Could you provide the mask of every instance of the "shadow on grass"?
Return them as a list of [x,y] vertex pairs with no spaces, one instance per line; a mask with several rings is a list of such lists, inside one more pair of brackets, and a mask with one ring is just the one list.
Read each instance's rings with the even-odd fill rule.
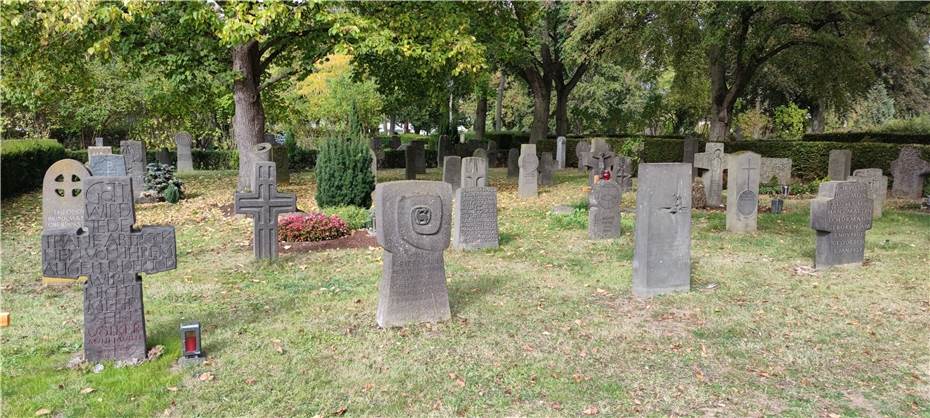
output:
[[465,311],[467,307],[482,299],[493,291],[501,289],[504,284],[504,278],[501,276],[493,276],[481,275],[478,280],[468,281],[459,280],[449,283],[449,291],[450,309],[454,315]]
[[513,233],[501,233],[499,237],[499,244],[500,246],[504,246],[509,244],[513,242],[514,240],[520,236],[520,235]]

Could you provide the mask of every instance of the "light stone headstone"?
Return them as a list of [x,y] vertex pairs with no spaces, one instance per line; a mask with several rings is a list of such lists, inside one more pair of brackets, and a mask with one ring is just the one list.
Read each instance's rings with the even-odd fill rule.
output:
[[383,274],[379,286],[377,322],[381,328],[402,326],[413,323],[445,321],[451,317],[445,273],[443,252],[450,244],[452,209],[452,189],[448,183],[429,181],[397,181],[378,184],[375,191],[375,216],[377,220],[377,241],[383,248]]
[[378,161],[376,153],[372,150],[368,150],[370,151],[371,164],[370,162],[370,170],[372,175],[376,182],[377,180],[377,173]]
[[829,155],[828,176],[830,181],[842,181],[846,180],[850,173],[851,167],[851,158],[852,154],[850,150],[841,149],[837,150],[830,150]]
[[890,172],[893,178],[891,194],[895,197],[909,199],[921,199],[923,187],[925,177],[930,176],[930,162],[920,159],[920,152],[917,148],[905,146],[900,149],[898,158],[892,162]]
[[123,155],[113,154],[107,155],[97,155],[91,156],[88,164],[91,174],[95,176],[106,176],[110,177],[123,176],[127,176],[125,159]]
[[88,162],[92,156],[97,155],[107,155],[112,154],[112,148],[108,146],[91,146],[87,148]]
[[[693,166],[695,159],[695,155],[697,152],[699,143],[696,137],[689,136],[683,139],[683,155],[682,162],[692,164]],[[697,169],[693,167],[692,174],[695,178],[697,175]]]
[[42,205],[43,229],[70,229],[75,230],[84,226],[85,198],[85,180],[92,175],[79,161],[68,159],[63,159],[52,164],[46,172],[43,181]]
[[552,158],[552,154],[549,152],[542,152],[539,161],[539,178],[538,176],[539,185],[546,186],[552,186],[554,182],[553,174],[556,169],[557,165],[556,161]]
[[597,180],[592,187],[589,196],[589,216],[588,235],[590,240],[609,239],[613,239],[620,236],[621,229],[620,222],[621,224],[620,202],[623,190],[619,183],[611,180]]
[[761,160],[761,155],[747,151],[743,151],[727,155],[728,165],[726,219],[727,230],[731,232],[751,232],[757,230],[759,179]]
[[671,292],[690,290],[691,248],[691,165],[686,163],[639,164],[636,214],[634,251],[632,267],[633,283],[633,294],[639,297],[648,297]]
[[43,272],[44,276],[75,278],[89,276],[84,286],[84,359],[92,363],[107,360],[134,362],[146,359],[146,330],[143,303],[142,273],[150,274],[175,269],[177,264],[175,230],[173,226],[146,226],[134,231],[135,217],[133,203],[135,194],[130,177],[91,177],[84,179],[84,193],[86,200],[83,229],[46,229],[42,235],[42,250]]
[[[272,162],[272,144],[265,142],[252,145],[248,158],[244,161],[253,167],[250,171],[252,173],[246,181],[246,187],[244,191],[252,190],[252,182],[254,178],[254,165],[258,162]],[[240,158],[240,165],[244,160]]]
[[126,171],[127,175],[132,179],[132,189],[137,201],[140,198],[142,193],[146,190],[144,180],[146,172],[146,154],[143,142],[131,140],[122,140],[120,143],[121,154],[125,157]]
[[773,178],[777,179],[779,185],[788,185],[791,181],[792,160],[789,158],[766,158],[761,158],[760,181],[763,184],[768,184]]
[[486,160],[488,159],[488,152],[482,148],[478,148],[477,150],[476,148],[472,154],[472,157],[476,157],[483,158]]
[[405,178],[408,180],[415,180],[417,172],[416,167],[416,151],[414,147],[407,146],[404,150],[405,154]]
[[591,145],[588,141],[580,140],[576,144],[576,150],[575,148],[577,163],[577,167],[580,171],[585,172],[586,170],[587,156],[591,155],[590,154]]
[[520,198],[534,198],[538,196],[538,177],[539,159],[536,154],[536,144],[521,144],[521,151],[518,162],[519,168],[518,193]]
[[499,234],[497,216],[497,192],[495,188],[484,186],[484,178],[481,174],[482,170],[486,171],[483,160],[479,158],[464,158],[462,168],[463,184],[461,188],[455,192],[454,207],[453,213],[454,217],[452,237],[452,244],[454,248],[461,250],[472,250],[488,248],[497,248],[499,244]]
[[567,139],[563,136],[558,136],[556,142],[557,147],[556,150],[556,154],[557,168],[560,170],[565,169],[566,165],[566,153]]
[[850,181],[829,181],[820,184],[818,196],[811,201],[810,227],[816,231],[815,268],[819,269],[837,265],[851,264],[856,265],[863,263],[865,234],[872,225],[872,203],[868,196],[868,187],[865,183]]
[[519,164],[520,150],[515,148],[511,148],[508,152],[507,165],[507,177],[519,177]]
[[188,132],[180,132],[176,134],[174,138],[176,146],[177,162],[176,168],[178,173],[189,172],[194,171],[192,159],[192,148],[193,138]]
[[296,211],[296,194],[278,192],[276,185],[276,178],[275,162],[257,161],[253,164],[252,189],[248,192],[236,192],[234,200],[234,213],[250,215],[253,219],[253,249],[256,259],[273,259],[277,257],[277,250],[278,236],[277,232],[278,222],[278,215]]
[[461,175],[462,169],[461,167],[462,161],[461,157],[455,156],[445,156],[442,166],[443,174],[443,181],[451,185],[453,190],[453,191],[459,189],[461,184]]
[[465,188],[470,187],[485,187],[487,182],[487,160],[479,157],[467,157],[462,159],[461,166],[461,187]]
[[856,169],[847,180],[865,183],[868,187],[868,197],[872,199],[873,205],[872,218],[876,219],[881,217],[884,202],[887,194],[888,184],[888,177],[884,176],[882,170],[878,168],[871,168],[867,169]]
[[701,153],[695,154],[695,158],[694,167],[700,170],[702,181],[705,187],[706,202],[709,207],[720,207],[722,203],[723,177],[723,171],[727,163],[724,151],[724,144],[717,142],[708,142],[705,147],[705,152]]

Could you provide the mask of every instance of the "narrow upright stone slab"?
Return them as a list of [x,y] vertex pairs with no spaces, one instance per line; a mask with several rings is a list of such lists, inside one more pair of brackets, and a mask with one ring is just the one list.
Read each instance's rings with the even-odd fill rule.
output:
[[610,239],[619,238],[621,230],[621,218],[620,203],[623,190],[620,184],[612,180],[599,180],[594,183],[589,194],[589,216],[588,235],[591,240]]
[[126,163],[123,155],[111,154],[107,154],[103,155],[98,155],[90,156],[88,165],[92,175],[97,176],[106,176],[111,177],[126,176]]
[[453,248],[461,250],[474,250],[488,248],[497,248],[499,244],[499,234],[497,216],[497,189],[490,187],[478,186],[476,187],[463,187],[455,192],[454,209]]
[[234,203],[235,213],[253,216],[253,248],[256,259],[273,259],[277,257],[277,247],[278,237],[277,233],[278,221],[278,215],[296,211],[296,196],[292,193],[282,193],[277,191],[275,163],[266,161],[256,161],[253,167],[252,188],[251,192],[236,192]]
[[112,154],[112,148],[108,146],[90,146],[87,148],[88,162],[92,156],[97,155],[108,155]]
[[508,152],[507,165],[507,177],[519,177],[519,165],[520,151],[512,147]]
[[888,178],[884,176],[882,170],[878,168],[870,168],[868,169],[859,169],[855,170],[848,180],[865,183],[868,187],[868,197],[872,199],[873,205],[872,218],[876,219],[881,217],[884,202],[887,194],[888,184]]
[[412,147],[408,146],[404,149],[405,155],[405,178],[408,180],[415,180],[417,172],[416,167],[416,150]]
[[694,167],[698,169],[705,187],[706,202],[709,207],[718,207],[722,205],[723,171],[727,163],[724,151],[724,144],[717,142],[706,143],[705,152],[695,155]]
[[837,265],[853,264],[858,265],[863,262],[865,233],[872,225],[872,203],[868,196],[868,186],[864,183],[849,181],[829,181],[820,184],[818,196],[811,201],[810,227],[816,231],[816,244],[815,267],[819,269]]
[[377,181],[378,163],[378,159],[376,154],[375,151],[370,149],[370,159],[371,157],[370,170],[372,175],[375,180],[376,181]]
[[470,187],[485,187],[487,180],[487,160],[479,157],[467,157],[462,159],[461,170],[461,187],[465,188]]
[[575,150],[577,162],[577,167],[580,171],[584,172],[586,169],[587,158],[590,154],[591,144],[588,142],[583,140],[579,140],[576,144]]
[[146,359],[146,331],[143,305],[142,280],[138,273],[155,273],[175,269],[177,264],[175,232],[173,226],[147,226],[134,231],[135,220],[133,202],[135,195],[130,177],[103,177],[89,176],[83,183],[86,198],[83,229],[46,229],[42,235],[42,250],[43,272],[44,276],[75,278],[89,276],[84,288],[84,358],[91,363],[107,360],[132,362]]
[[410,143],[410,147],[412,147],[414,152],[416,174],[425,174],[427,165],[426,162],[425,151],[425,147],[426,143],[422,141],[417,140]]
[[[694,165],[695,158],[698,148],[698,139],[692,136],[686,136],[683,141],[683,155],[682,162]],[[697,169],[693,167],[692,172],[692,176],[697,177]]]
[[120,141],[120,150],[125,159],[127,175],[132,179],[132,189],[135,194],[135,199],[138,200],[145,188],[144,180],[146,171],[146,154],[143,142],[131,140]]
[[538,196],[538,177],[539,160],[536,154],[536,144],[521,144],[521,151],[518,162],[519,168],[518,193],[520,198],[534,198]]
[[792,159],[788,158],[761,158],[760,183],[767,184],[774,178],[778,181],[779,185],[788,185],[791,180]]
[[639,164],[634,250],[633,263],[633,294],[639,297],[647,297],[675,291],[686,291],[690,290],[691,198],[691,165],[686,163]]
[[375,216],[377,220],[377,240],[384,250],[383,258],[383,273],[379,288],[377,323],[382,328],[401,326],[412,323],[445,321],[451,318],[444,266],[443,252],[450,244],[452,209],[452,189],[447,183],[427,181],[398,181],[378,184],[375,191]]
[[761,163],[761,155],[747,151],[743,151],[727,155],[728,165],[726,220],[727,230],[733,232],[751,232],[757,229],[759,179]]
[[453,143],[451,139],[448,135],[441,135],[438,142],[437,159],[437,163],[440,168],[442,168],[445,161],[445,157],[452,155],[453,151]]
[[557,164],[550,152],[542,152],[539,161],[539,184],[545,186],[552,186],[554,183],[554,172],[556,169]]
[[289,157],[286,146],[274,143],[271,151],[272,159],[275,163],[276,173],[276,180],[278,184],[289,184],[290,179],[289,162]]
[[851,167],[851,151],[843,149],[841,150],[831,150],[829,153],[829,161],[828,172],[829,180],[834,181],[842,181],[846,180],[850,173]]
[[917,148],[905,146],[900,149],[898,158],[891,163],[891,174],[893,178],[892,193],[894,197],[909,199],[920,199],[922,195],[924,177],[930,175],[930,162],[921,159],[919,150]]
[[451,185],[453,190],[453,191],[459,189],[461,184],[462,161],[461,157],[455,156],[445,156],[442,166],[443,172],[443,181]]
[[70,229],[75,230],[84,226],[84,214],[86,203],[84,181],[92,175],[78,160],[64,159],[56,162],[49,167],[45,174],[43,181],[42,206],[43,229]]
[[557,169],[561,170],[565,169],[566,165],[566,153],[567,139],[563,136],[559,136],[556,142],[557,144],[556,153]]
[[384,151],[382,142],[379,137],[372,137],[369,143],[369,147],[375,154],[379,158],[384,158]]
[[193,137],[188,132],[179,132],[174,137],[176,146],[177,162],[176,168],[178,173],[190,172],[194,171],[192,159],[192,147]]

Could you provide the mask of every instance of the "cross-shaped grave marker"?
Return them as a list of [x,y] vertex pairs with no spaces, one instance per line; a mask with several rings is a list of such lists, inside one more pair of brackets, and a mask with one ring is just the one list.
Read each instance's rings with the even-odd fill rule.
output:
[[254,234],[253,244],[255,257],[260,259],[264,258],[273,259],[277,257],[277,231],[279,214],[296,211],[296,196],[292,193],[282,193],[277,191],[276,185],[275,162],[255,162],[253,170],[252,192],[235,192],[235,213],[252,215]]
[[706,198],[708,206],[714,206],[718,207],[722,205],[723,173],[725,162],[724,144],[720,143],[707,143],[705,147],[705,152],[701,153],[695,154],[693,166],[704,171],[701,175],[702,181],[705,187]]

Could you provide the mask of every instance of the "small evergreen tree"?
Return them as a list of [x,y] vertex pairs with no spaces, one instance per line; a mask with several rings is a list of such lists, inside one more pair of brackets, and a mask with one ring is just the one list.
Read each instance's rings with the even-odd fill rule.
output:
[[371,205],[371,194],[375,187],[375,181],[371,168],[371,158],[368,146],[360,136],[355,136],[350,139],[342,139],[332,138],[325,141],[320,145],[316,166],[316,174],[318,186],[316,197],[317,204],[321,207],[327,207],[351,205],[368,209]]
[[353,99],[351,106],[349,116],[349,132],[352,137],[357,137],[361,135],[363,129],[359,118],[357,102]]

